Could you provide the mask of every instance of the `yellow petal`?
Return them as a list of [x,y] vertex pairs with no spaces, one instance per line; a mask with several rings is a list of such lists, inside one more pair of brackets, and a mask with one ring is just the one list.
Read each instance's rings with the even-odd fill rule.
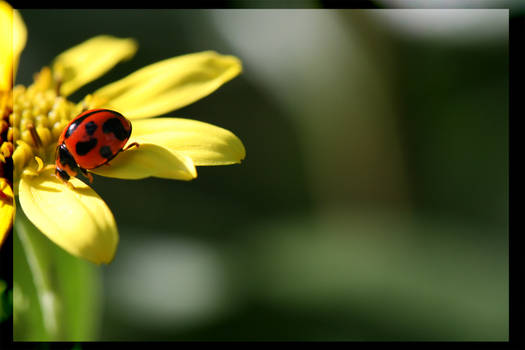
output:
[[156,177],[181,180],[189,180],[194,179],[197,175],[196,170],[191,158],[156,145],[144,143],[138,147],[134,147],[121,153],[107,164],[101,167],[91,170],[93,173],[104,176],[125,179],[140,179],[148,177]]
[[25,175],[20,179],[19,188],[19,198],[22,209],[31,222],[52,241],[73,255],[86,259],[97,264],[111,262],[115,254],[118,242],[118,234],[114,217],[104,201],[88,186],[76,178],[69,180],[75,189],[70,188],[55,178],[52,169],[43,172],[38,176],[31,176]]
[[14,214],[13,194],[12,190],[10,186],[4,178],[0,178],[0,192],[2,192],[0,195],[0,247],[12,226]]
[[13,83],[15,80],[14,78],[16,75],[18,64],[19,57],[21,53],[25,46],[27,38],[27,30],[22,18],[17,10],[14,10],[13,15],[13,28],[14,32],[13,45]]
[[12,89],[12,75],[13,53],[12,49],[13,31],[13,9],[5,1],[0,1],[0,52],[2,53],[0,56],[0,91],[6,91]]
[[213,165],[222,165],[238,163],[245,157],[245,149],[241,141],[232,133],[225,129],[206,123],[189,119],[173,118],[157,118],[149,119],[137,120],[133,122],[133,130],[130,142],[147,143],[153,143],[176,152],[187,156],[192,159],[196,166]]
[[12,88],[13,83],[19,56],[24,47],[26,42],[27,32],[26,28],[18,11],[12,9],[8,3],[4,1],[0,1],[0,52],[2,53],[0,57],[0,91],[6,91]]
[[208,95],[241,72],[241,61],[233,56],[225,56],[212,51],[207,51],[177,57],[161,61],[143,68],[118,81],[101,88],[94,93],[95,100],[101,101],[101,105],[91,107],[103,107],[117,110],[130,119],[146,118],[163,114],[192,103]]
[[120,61],[131,58],[137,50],[137,43],[132,39],[121,39],[106,35],[102,35],[90,39],[68,50],[57,56],[53,63],[52,68],[56,78],[62,80],[62,85],[60,91],[64,96],[67,96],[85,84],[97,78],[109,70]]

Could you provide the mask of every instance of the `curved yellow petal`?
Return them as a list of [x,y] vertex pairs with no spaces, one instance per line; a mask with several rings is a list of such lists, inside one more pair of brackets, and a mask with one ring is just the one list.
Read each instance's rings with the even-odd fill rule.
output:
[[0,247],[12,226],[14,214],[14,207],[13,198],[14,198],[12,190],[6,179],[0,177],[0,242]]
[[12,9],[10,5],[4,1],[0,1],[0,80],[0,91],[6,91],[11,89],[13,83],[19,56],[24,47],[26,42],[27,32],[26,28],[18,11]]
[[137,120],[133,122],[133,130],[130,142],[147,143],[153,143],[176,152],[187,156],[192,159],[196,166],[215,165],[223,165],[239,163],[244,159],[246,154],[244,146],[238,137],[229,131],[225,129],[206,123],[190,119],[172,118],[157,118],[149,119]]
[[5,1],[0,1],[0,52],[2,53],[0,56],[0,91],[6,91],[12,89],[12,81],[13,55],[12,46],[13,10]]
[[16,75],[18,64],[19,57],[21,53],[25,46],[27,39],[27,30],[21,16],[17,10],[14,10],[13,15],[13,76],[13,83],[15,80],[14,78]]
[[53,72],[56,78],[62,81],[60,91],[62,95],[67,96],[85,84],[97,78],[109,70],[119,62],[130,58],[134,55],[137,49],[137,44],[135,40],[131,39],[122,39],[106,35],[101,35],[90,39],[80,44],[65,51],[55,58],[52,66]]
[[99,101],[100,105],[90,107],[103,107],[117,110],[130,119],[146,118],[160,115],[192,103],[208,95],[240,73],[242,69],[240,60],[233,56],[225,56],[212,51],[205,51],[176,57],[158,62],[141,69],[120,80],[106,86],[93,93],[94,101]]
[[52,241],[73,255],[86,259],[97,264],[111,262],[115,254],[119,238],[115,221],[112,213],[103,200],[88,186],[76,178],[69,180],[75,189],[71,189],[56,178],[51,168],[37,176],[25,175],[21,177],[19,185],[19,198],[22,209],[31,222]]
[[182,180],[190,180],[197,177],[196,169],[190,157],[176,153],[157,145],[144,143],[138,147],[134,147],[122,152],[115,158],[109,162],[109,165],[105,165],[90,171],[96,174],[104,176],[125,179],[140,179],[148,177],[155,177]]

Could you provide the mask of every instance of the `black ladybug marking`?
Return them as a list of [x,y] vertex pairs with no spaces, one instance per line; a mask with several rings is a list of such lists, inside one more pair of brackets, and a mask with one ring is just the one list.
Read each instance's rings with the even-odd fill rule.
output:
[[78,126],[79,125],[88,117],[93,114],[97,112],[95,110],[94,112],[88,113],[78,118],[71,123],[68,128],[64,136],[66,139],[75,131]]
[[102,129],[104,133],[113,133],[117,139],[121,140],[122,141],[130,137],[130,131],[126,131],[120,120],[117,118],[111,118],[104,122]]
[[92,121],[89,121],[85,126],[86,133],[90,136],[92,136],[94,134],[98,127],[96,123]]
[[102,146],[99,151],[100,155],[104,158],[109,159],[113,158],[114,155],[113,154],[110,147],[108,146]]
[[79,142],[76,144],[75,149],[76,153],[81,156],[85,155],[89,152],[94,148],[96,147],[98,141],[96,138],[92,138],[87,141]]

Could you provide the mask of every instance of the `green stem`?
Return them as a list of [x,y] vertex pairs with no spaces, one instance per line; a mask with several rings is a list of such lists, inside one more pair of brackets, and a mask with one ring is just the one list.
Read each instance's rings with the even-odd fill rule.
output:
[[39,245],[35,236],[35,231],[27,219],[18,213],[15,222],[15,231],[19,238],[25,254],[32,276],[37,293],[42,314],[44,326],[52,341],[57,340],[60,332],[58,318],[58,313],[59,301],[51,285],[46,262],[47,258],[43,249],[38,249]]

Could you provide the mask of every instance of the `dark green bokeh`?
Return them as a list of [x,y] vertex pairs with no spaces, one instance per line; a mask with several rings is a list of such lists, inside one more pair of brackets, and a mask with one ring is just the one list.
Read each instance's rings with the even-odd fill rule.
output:
[[[246,22],[243,29],[263,47],[260,59],[270,62],[277,52],[294,53],[290,47],[279,47],[279,38],[266,34],[279,16],[282,35],[298,35],[297,51],[312,54],[283,57],[273,65],[262,65],[218,27],[227,25],[227,16],[214,17],[208,10],[21,10],[30,37],[20,63],[17,83],[30,84],[33,74],[62,51],[99,33],[136,38],[140,46],[136,56],[74,94],[73,100],[152,62],[182,54],[209,49],[238,56],[244,63],[244,73],[202,101],[166,115],[191,118],[218,125],[234,132],[245,144],[248,158],[239,166],[198,168],[198,178],[190,183],[155,179],[126,181],[96,177],[94,187],[112,209],[120,229],[120,246],[113,264],[99,269],[104,277],[104,300],[99,339],[117,340],[506,340],[508,336],[508,171],[508,38],[464,41],[403,36],[367,11],[297,11],[279,12],[257,12],[268,19],[267,27]],[[207,260],[211,255],[224,275],[215,286],[222,294],[207,291],[201,298],[217,298],[216,305],[198,317],[180,306],[175,295],[162,301],[174,314],[156,319],[137,304],[153,303],[151,293],[135,295],[142,290],[164,289],[199,294],[193,288],[206,279]],[[180,243],[180,252],[170,259],[182,265],[158,266],[155,283],[142,287],[139,272],[127,268],[134,259],[138,267],[150,264],[152,246]],[[310,40],[298,27],[316,26],[319,37]],[[274,76],[269,84],[260,70],[266,66]],[[249,15],[246,11],[230,11],[233,20]],[[186,268],[198,276],[177,275]],[[126,290],[122,285],[139,287]]]
[[11,315],[12,309],[12,290],[7,290],[7,284],[4,280],[0,280],[0,322],[4,322]]

